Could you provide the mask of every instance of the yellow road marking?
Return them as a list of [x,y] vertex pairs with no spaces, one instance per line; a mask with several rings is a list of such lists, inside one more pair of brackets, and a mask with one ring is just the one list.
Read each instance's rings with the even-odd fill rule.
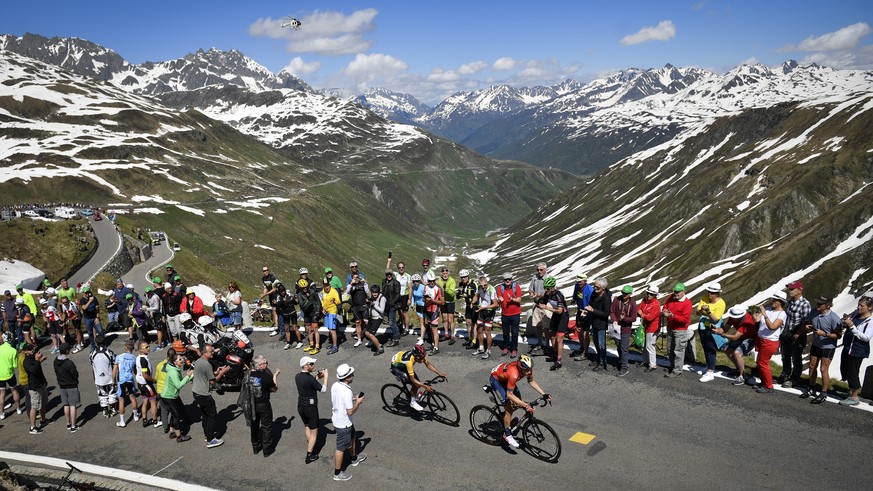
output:
[[592,441],[597,436],[581,432],[578,432],[569,439],[570,441],[586,445]]

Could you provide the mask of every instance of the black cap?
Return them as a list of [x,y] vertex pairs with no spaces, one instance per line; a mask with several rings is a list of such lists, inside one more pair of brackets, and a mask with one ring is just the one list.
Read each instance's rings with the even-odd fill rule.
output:
[[823,295],[818,297],[815,301],[817,304],[821,305],[823,304],[832,305],[832,301],[833,301],[832,297],[828,297],[828,296]]

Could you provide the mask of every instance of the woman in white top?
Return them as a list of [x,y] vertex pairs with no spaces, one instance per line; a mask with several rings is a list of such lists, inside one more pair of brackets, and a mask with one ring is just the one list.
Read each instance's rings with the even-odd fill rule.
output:
[[753,313],[754,318],[759,324],[758,336],[756,340],[757,358],[757,364],[759,375],[762,381],[761,385],[755,390],[759,393],[773,393],[773,381],[770,366],[770,360],[779,348],[779,338],[783,326],[787,319],[787,315],[784,310],[787,299],[786,293],[782,291],[777,291],[770,296],[771,306],[766,309],[761,305],[757,306],[757,311]]

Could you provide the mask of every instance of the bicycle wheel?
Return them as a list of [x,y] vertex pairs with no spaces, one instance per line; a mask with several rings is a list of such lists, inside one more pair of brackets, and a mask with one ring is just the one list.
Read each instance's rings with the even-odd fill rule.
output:
[[561,445],[560,440],[556,432],[546,423],[535,418],[531,418],[524,425],[522,429],[523,442],[522,447],[525,452],[540,460],[553,463],[557,461],[561,453]]
[[460,418],[460,413],[455,403],[447,395],[434,391],[428,396],[428,406],[435,421],[451,426],[459,426]]
[[384,405],[385,410],[393,414],[404,415],[408,415],[411,409],[409,405],[408,395],[402,386],[394,384],[385,384],[381,390],[381,395]]
[[476,439],[491,445],[500,445],[502,442],[503,425],[500,416],[495,409],[484,405],[477,405],[472,408],[469,417],[473,435]]

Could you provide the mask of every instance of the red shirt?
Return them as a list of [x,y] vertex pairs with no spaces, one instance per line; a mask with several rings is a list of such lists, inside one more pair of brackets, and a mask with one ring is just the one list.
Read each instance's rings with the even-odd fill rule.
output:
[[666,317],[668,330],[687,330],[691,321],[692,304],[686,295],[681,301],[677,300],[672,293],[665,302],[663,309],[668,310],[675,315]]
[[639,305],[639,316],[641,317],[646,333],[655,333],[659,331],[660,327],[660,318],[661,308],[660,304],[656,298],[649,299],[647,298],[643,299]]
[[501,284],[494,288],[501,305],[502,315],[508,316],[519,315],[521,314],[521,307],[519,301],[511,302],[507,299],[510,297],[521,298],[521,292],[520,287],[516,282],[513,289],[512,286],[506,289],[505,284]]
[[[515,390],[516,384],[522,377],[518,361],[513,362],[507,362],[499,365],[492,370],[491,376],[495,378],[500,383],[505,386],[507,390]],[[527,376],[528,381],[532,381],[532,369]]]
[[746,313],[743,318],[738,320],[734,319],[727,319],[727,327],[735,327],[737,331],[741,336],[738,340],[755,339],[757,335],[759,324],[755,322],[751,314]]

